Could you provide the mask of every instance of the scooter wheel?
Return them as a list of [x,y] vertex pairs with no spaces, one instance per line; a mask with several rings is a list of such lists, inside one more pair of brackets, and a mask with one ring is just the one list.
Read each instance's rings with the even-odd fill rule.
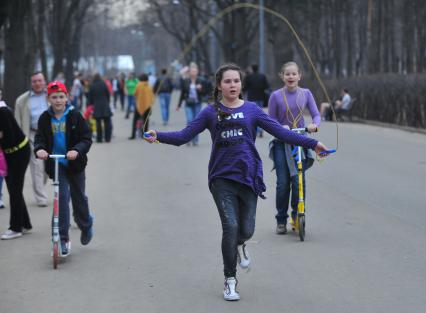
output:
[[59,259],[59,245],[56,241],[54,244],[53,242],[53,257],[52,255],[53,261],[53,268],[56,269],[57,269],[57,267]]
[[299,237],[301,241],[304,241],[305,237],[305,216],[299,216]]

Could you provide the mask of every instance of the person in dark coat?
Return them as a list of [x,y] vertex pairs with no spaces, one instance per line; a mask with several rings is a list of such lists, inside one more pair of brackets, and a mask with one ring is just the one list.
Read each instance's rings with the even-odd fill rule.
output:
[[108,87],[102,79],[98,73],[94,75],[93,81],[90,87],[89,94],[89,103],[94,106],[93,116],[96,120],[97,138],[98,143],[105,141],[106,142],[110,142],[112,133],[112,124],[111,119],[112,113],[110,107],[110,93]]
[[0,101],[0,147],[4,152],[8,169],[8,174],[6,177],[6,183],[10,197],[10,224],[9,228],[0,238],[4,240],[21,237],[23,233],[28,232],[32,227],[23,194],[25,173],[29,163],[30,157],[30,148],[29,141],[19,126],[13,114],[3,101]]
[[[248,74],[245,79],[243,91],[247,93],[247,100],[254,102],[261,108],[265,107],[265,98],[267,91],[268,93],[269,85],[267,78],[263,73],[259,73],[257,64],[253,64],[251,67],[252,69],[252,73]],[[257,130],[257,134],[259,137],[263,137],[263,132],[260,127]]]

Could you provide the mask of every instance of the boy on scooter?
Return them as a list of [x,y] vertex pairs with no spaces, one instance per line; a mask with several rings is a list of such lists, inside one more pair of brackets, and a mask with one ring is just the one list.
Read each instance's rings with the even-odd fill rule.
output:
[[69,228],[70,224],[70,214],[69,201],[72,200],[75,221],[81,231],[81,244],[86,245],[91,241],[93,234],[93,219],[89,210],[88,199],[85,193],[85,170],[87,163],[87,154],[92,143],[91,132],[81,114],[75,110],[68,102],[68,93],[64,84],[55,80],[47,85],[48,100],[50,106],[40,117],[38,123],[38,130],[35,137],[34,150],[36,157],[45,160],[46,164],[45,169],[50,178],[54,178],[54,161],[49,158],[49,154],[61,154],[66,155],[66,159],[60,159],[58,172],[59,182],[59,230],[61,242],[61,252],[63,257],[67,256],[70,252]]

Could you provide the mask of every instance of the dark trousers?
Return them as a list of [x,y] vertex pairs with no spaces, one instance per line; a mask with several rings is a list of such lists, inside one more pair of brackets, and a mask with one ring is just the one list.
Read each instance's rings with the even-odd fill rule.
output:
[[[96,118],[96,124],[97,130],[96,128],[97,138],[97,142],[102,142],[104,138],[106,142],[110,142],[111,141],[112,131],[112,126],[111,117],[107,117],[103,118]],[[102,124],[103,121],[103,126]]]
[[148,131],[149,127],[149,118],[150,110],[152,109],[149,109],[145,111],[142,116],[141,116],[137,110],[135,110],[133,119],[132,126],[131,138],[135,138],[137,125],[139,119],[141,119],[143,124],[143,132],[144,132]]
[[31,229],[32,227],[23,194],[25,173],[29,163],[30,157],[30,146],[28,142],[26,146],[13,153],[9,154],[5,154],[8,168],[8,175],[5,179],[10,197],[10,225],[9,229],[16,232],[22,232],[22,228]]
[[117,106],[117,102],[118,98],[120,100],[120,104],[121,110],[124,110],[124,93],[120,91],[115,91],[113,95],[113,105],[116,110]]
[[58,174],[59,184],[59,231],[61,240],[65,241],[69,240],[68,232],[70,224],[70,210],[69,203],[71,198],[72,203],[74,219],[79,228],[83,231],[88,230],[92,225],[92,218],[89,212],[88,199],[85,193],[85,171],[78,173],[69,173],[64,166],[60,165]]
[[237,245],[243,244],[246,241],[251,238],[254,232],[257,201],[257,195],[253,192],[251,188],[243,184],[230,180],[218,178],[213,180],[210,184],[210,189],[217,207],[220,217],[222,225],[222,251],[224,267],[224,273],[225,277],[235,277],[236,273],[237,257]]
[[[286,224],[288,216],[288,212],[290,197],[291,195],[291,205],[293,212],[297,212],[298,200],[299,199],[298,176],[290,176],[290,171],[288,167],[285,149],[285,144],[281,142],[276,142],[273,147],[274,151],[274,161],[277,178],[276,189],[276,206],[277,212],[276,216],[277,224]],[[305,164],[302,160],[303,178],[304,198],[306,198],[305,169]]]

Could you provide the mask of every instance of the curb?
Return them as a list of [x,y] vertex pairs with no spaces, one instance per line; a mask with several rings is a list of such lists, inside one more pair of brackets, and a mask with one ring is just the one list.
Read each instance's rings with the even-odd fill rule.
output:
[[422,134],[426,134],[426,129],[424,128],[418,128],[388,123],[381,122],[372,120],[362,119],[357,117],[353,117],[351,121],[346,121],[342,123],[357,123],[370,125],[401,130],[409,132],[417,133]]

